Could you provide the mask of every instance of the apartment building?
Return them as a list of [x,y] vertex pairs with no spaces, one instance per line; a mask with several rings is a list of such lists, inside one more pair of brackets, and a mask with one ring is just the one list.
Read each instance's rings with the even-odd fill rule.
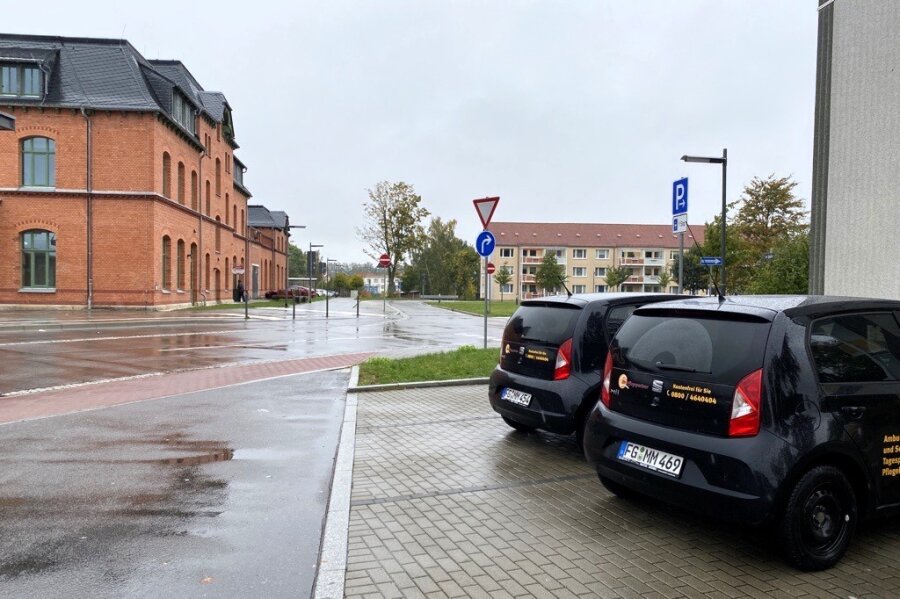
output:
[[0,34],[0,110],[16,117],[15,131],[0,131],[0,304],[27,307],[77,307],[110,306],[159,308],[230,299],[235,266],[266,268],[259,281],[260,293],[279,286],[278,272],[286,266],[286,252],[271,253],[259,240],[248,235],[247,202],[251,194],[244,184],[245,165],[235,156],[237,145],[231,107],[222,92],[205,91],[185,65],[176,60],[147,60],[125,40],[117,40]]
[[[491,297],[497,299],[503,296],[527,299],[544,295],[545,291],[539,288],[536,282],[537,270],[546,254],[551,252],[565,269],[568,288],[574,293],[612,292],[606,280],[608,268],[623,266],[631,270],[631,276],[615,291],[632,292],[677,292],[677,278],[669,282],[664,290],[660,284],[660,273],[678,263],[679,240],[668,225],[600,224],[580,223],[531,223],[493,222],[489,228],[496,238],[495,249],[489,259],[498,271],[502,269],[510,273],[512,278],[503,288],[491,277]],[[685,233],[685,250],[695,242],[703,244],[705,227],[692,225],[693,235]]]

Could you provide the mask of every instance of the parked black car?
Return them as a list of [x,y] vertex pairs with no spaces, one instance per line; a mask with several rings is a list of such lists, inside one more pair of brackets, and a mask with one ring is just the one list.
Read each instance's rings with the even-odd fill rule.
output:
[[638,309],[618,331],[605,362],[601,401],[589,417],[584,448],[605,487],[623,497],[637,492],[715,516],[750,524],[772,523],[789,563],[805,571],[829,568],[844,555],[859,518],[887,512],[900,505],[900,302],[822,296],[750,297],[691,299]]
[[577,433],[580,445],[585,419],[598,399],[607,346],[620,325],[638,306],[682,297],[662,294],[620,293],[604,293],[551,297],[524,301],[508,321],[504,331],[499,362],[490,379],[489,396],[491,405],[511,427],[526,432],[541,429],[560,434]]

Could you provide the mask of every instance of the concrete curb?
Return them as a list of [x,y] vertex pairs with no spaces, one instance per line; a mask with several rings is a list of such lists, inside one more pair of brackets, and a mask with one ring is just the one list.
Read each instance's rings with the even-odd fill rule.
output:
[[350,506],[355,446],[357,406],[357,396],[350,391],[358,384],[359,366],[352,366],[340,439],[320,552],[315,585],[311,596],[317,599],[343,599],[347,564]]
[[[359,386],[353,386],[351,381],[351,387],[348,388],[348,393],[370,392],[400,390],[423,388],[446,387],[486,384],[489,383],[490,377],[475,377],[477,378],[457,379],[453,379],[441,381],[427,381],[400,383]],[[356,379],[358,381],[358,371]]]
[[25,322],[21,323],[9,322],[0,322],[0,332],[38,332],[68,330],[91,330],[123,328],[148,328],[166,326],[237,323],[246,321],[241,313],[240,317],[232,316],[222,316],[174,318],[145,318],[92,321],[81,320],[67,322],[63,321],[47,322]]

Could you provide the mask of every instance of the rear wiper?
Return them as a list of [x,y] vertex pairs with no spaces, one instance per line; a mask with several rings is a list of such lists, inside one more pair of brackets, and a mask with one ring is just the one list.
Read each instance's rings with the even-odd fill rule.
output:
[[661,362],[656,362],[655,365],[658,369],[663,370],[669,370],[676,371],[689,372],[693,373],[698,371],[694,368],[673,364],[669,364]]

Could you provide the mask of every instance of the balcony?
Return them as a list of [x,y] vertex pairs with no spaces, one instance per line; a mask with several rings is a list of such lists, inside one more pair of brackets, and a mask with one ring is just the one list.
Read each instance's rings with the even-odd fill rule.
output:
[[623,282],[626,283],[643,283],[644,281],[644,277],[640,275],[634,275],[629,277]]
[[520,276],[520,282],[523,283],[535,283],[535,275],[531,274],[523,274],[521,275]]
[[644,264],[648,266],[663,266],[667,263],[664,258],[644,258]]
[[525,264],[540,264],[542,260],[542,258],[541,257],[537,257],[523,256],[522,259],[522,263]]
[[620,265],[644,265],[644,258],[620,258]]

